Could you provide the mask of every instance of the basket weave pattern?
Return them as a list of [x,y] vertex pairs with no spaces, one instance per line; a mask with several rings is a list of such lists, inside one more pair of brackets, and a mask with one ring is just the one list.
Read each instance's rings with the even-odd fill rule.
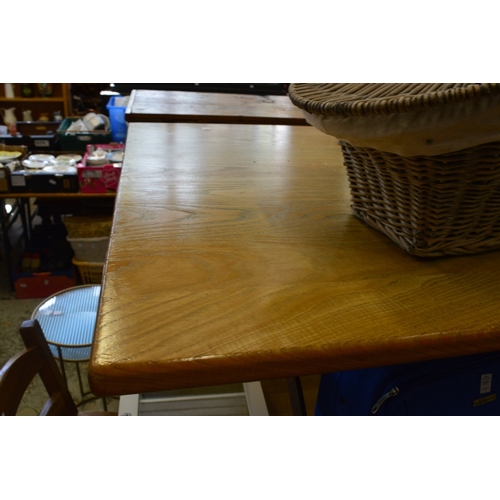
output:
[[77,266],[80,274],[81,279],[83,284],[102,284],[102,278],[104,263],[87,262],[79,261],[73,258],[73,264]]
[[368,148],[354,147],[346,143],[341,143],[342,151],[350,185],[353,211],[357,217],[385,234],[406,251],[414,256],[431,257],[478,253],[500,248],[500,142],[495,142],[444,155],[424,157],[405,157]]
[[353,212],[357,217],[386,235],[410,254],[423,257],[480,253],[500,248],[500,141],[497,136],[500,128],[495,111],[500,93],[500,83],[377,83],[373,84],[297,83],[289,86],[289,97],[293,103],[311,117],[312,124],[324,132],[339,138],[350,185]]
[[328,116],[361,116],[384,115],[423,110],[444,106],[455,103],[478,100],[485,96],[498,95],[500,91],[500,84],[494,83],[412,83],[396,84],[392,83],[384,84],[333,84],[325,83],[323,84],[292,84],[289,89],[289,97],[296,106],[310,113]]

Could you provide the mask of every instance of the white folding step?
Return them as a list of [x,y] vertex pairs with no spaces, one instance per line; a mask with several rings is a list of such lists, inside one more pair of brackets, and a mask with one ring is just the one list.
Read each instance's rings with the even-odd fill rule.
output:
[[251,383],[235,384],[195,389],[179,390],[120,396],[119,411],[119,416],[166,416],[170,415],[187,416],[269,416],[267,406],[260,382],[249,382]]

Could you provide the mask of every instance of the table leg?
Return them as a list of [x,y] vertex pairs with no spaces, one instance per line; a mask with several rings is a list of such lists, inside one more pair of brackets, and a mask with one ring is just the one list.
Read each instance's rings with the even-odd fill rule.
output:
[[5,261],[12,291],[14,291],[14,285],[12,279],[11,272],[13,263],[12,258],[13,249],[18,247],[20,240],[19,238],[13,246],[9,234],[10,230],[19,217],[22,224],[22,236],[24,240],[25,249],[28,247],[31,235],[30,213],[29,204],[29,199],[12,198],[15,200],[9,213],[6,209],[6,199],[0,199],[0,220],[5,257]]
[[30,241],[32,236],[31,213],[30,206],[30,198],[24,199],[18,199],[17,202],[20,206],[20,214],[23,230],[23,234],[25,242],[26,247],[28,247]]
[[307,416],[307,412],[304,399],[300,377],[294,377],[292,378],[287,378],[287,383],[291,402],[292,406],[292,412],[294,416]]
[[14,290],[14,286],[12,281],[11,270],[11,256],[12,248],[9,235],[9,220],[11,216],[7,212],[5,206],[5,198],[0,201],[0,223],[2,232],[2,236],[5,258],[5,263],[7,270],[8,275],[11,288],[12,292]]

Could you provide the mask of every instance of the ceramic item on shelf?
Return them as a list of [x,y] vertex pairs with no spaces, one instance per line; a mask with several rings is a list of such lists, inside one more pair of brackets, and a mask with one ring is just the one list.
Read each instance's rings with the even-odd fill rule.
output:
[[62,160],[58,158],[56,158],[52,163],[51,161],[51,166],[53,166],[58,169],[63,169],[66,167],[72,167],[76,165],[76,161],[73,159],[66,160]]
[[61,112],[62,111],[56,111],[53,113],[53,117],[54,121],[61,121],[63,120],[63,116]]
[[7,98],[13,98],[15,97],[14,88],[12,83],[6,83],[4,84],[5,96]]
[[49,121],[49,118],[48,113],[41,113],[39,116],[38,121],[45,121],[43,122]]
[[23,155],[22,154],[22,153],[18,151],[6,151],[0,150],[0,163],[8,163]]
[[72,122],[69,126],[66,131],[66,134],[71,134],[82,131],[87,131],[86,127],[81,119],[77,119],[76,121]]
[[108,160],[112,162],[113,163],[119,162],[123,162],[124,154],[124,152],[122,151],[117,151],[115,152],[110,152],[108,155]]
[[69,162],[73,161],[76,163],[82,160],[82,156],[78,154],[64,154],[62,155],[58,155],[56,159],[57,162],[65,162],[69,163]]
[[74,174],[78,173],[76,167],[69,165],[60,165],[56,164],[54,165],[50,165],[43,168],[43,171],[49,173],[60,173]]
[[92,154],[88,155],[86,161],[87,165],[93,165],[95,166],[107,164],[108,162],[106,155],[107,154],[99,154],[103,151],[102,150],[98,150]]
[[36,161],[41,162],[45,161],[46,162],[50,162],[55,160],[55,156],[47,154],[31,154],[28,159],[32,161]]
[[48,166],[48,162],[47,161],[35,160],[25,159],[27,160],[23,160],[22,164],[25,168],[33,170],[40,170]]
[[12,123],[16,123],[17,119],[14,112],[15,108],[13,107],[11,108],[6,109],[4,108],[0,108],[0,112],[5,125],[9,126]]
[[8,169],[9,167],[10,172],[14,172],[14,171],[19,169],[21,165],[21,164],[18,160],[14,160],[4,164]]
[[109,130],[110,124],[109,118],[105,115],[93,113],[89,113],[83,117],[83,122],[88,131],[97,130]]
[[21,93],[22,97],[29,98],[33,97],[34,95],[34,91],[33,87],[31,83],[21,83]]
[[8,130],[7,126],[3,125],[0,125],[0,136],[3,135],[7,135],[8,131]]
[[28,122],[33,121],[32,112],[31,110],[25,110],[21,113],[23,113],[23,121],[27,121]]
[[50,83],[38,83],[37,86],[38,92],[40,97],[52,97],[53,90],[52,89],[52,84]]

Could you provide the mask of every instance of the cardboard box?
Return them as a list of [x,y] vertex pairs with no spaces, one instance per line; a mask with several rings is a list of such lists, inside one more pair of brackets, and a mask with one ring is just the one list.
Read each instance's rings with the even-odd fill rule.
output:
[[82,193],[104,193],[110,190],[116,191],[118,187],[121,170],[121,166],[117,167],[112,164],[107,164],[100,166],[90,166],[86,167],[81,164],[78,167],[78,177],[80,189]]
[[42,151],[55,149],[56,145],[56,132],[61,123],[59,122],[17,122],[17,130],[23,137],[27,146],[28,146],[31,151],[36,150],[42,150]]
[[[7,165],[7,163],[0,163],[0,192],[11,192],[11,169]],[[9,151],[20,152],[21,156],[15,160],[20,162],[26,158],[28,150],[27,146],[23,145],[14,146],[10,145],[1,145],[2,150]]]
[[94,145],[87,145],[85,154],[82,161],[78,166],[78,175],[81,193],[103,193],[109,190],[117,191],[121,172],[121,162],[113,163],[110,161],[102,165],[87,165],[87,158],[97,149],[102,149],[109,153],[121,153],[124,149],[124,144],[96,144]]
[[32,171],[25,169],[12,171],[10,175],[11,193],[22,192],[47,193],[70,192],[78,192],[79,187],[78,173],[49,173],[42,170],[38,171]]
[[52,121],[34,121],[30,122],[22,121],[18,121],[16,125],[18,132],[22,135],[30,136],[35,135],[54,135],[60,126],[61,126],[62,122]]
[[2,165],[0,165],[0,193],[7,192],[11,191],[10,190],[10,170],[9,168]]

